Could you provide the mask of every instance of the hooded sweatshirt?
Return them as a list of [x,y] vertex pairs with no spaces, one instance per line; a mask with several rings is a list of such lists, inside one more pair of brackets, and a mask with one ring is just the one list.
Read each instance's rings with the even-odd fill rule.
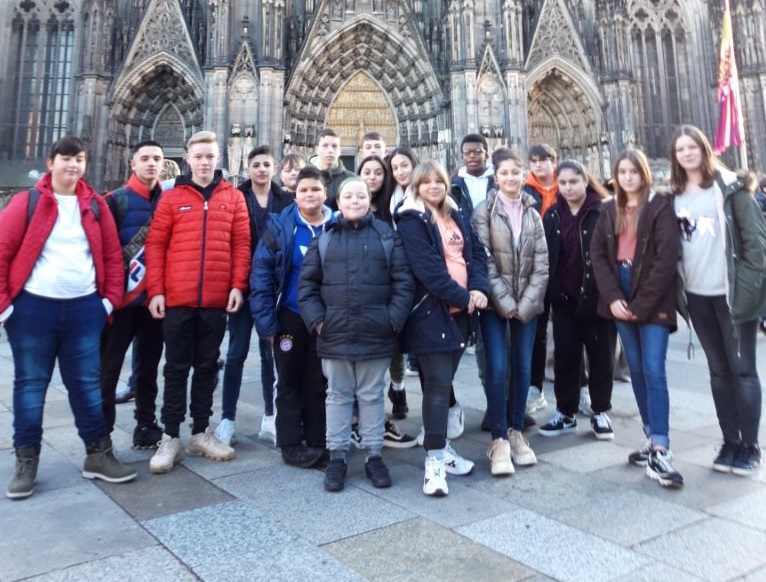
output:
[[549,207],[553,205],[556,201],[556,194],[558,190],[558,184],[555,174],[553,182],[549,188],[544,187],[532,172],[529,172],[525,184],[537,191],[541,199],[541,207],[539,210],[540,215],[543,216]]

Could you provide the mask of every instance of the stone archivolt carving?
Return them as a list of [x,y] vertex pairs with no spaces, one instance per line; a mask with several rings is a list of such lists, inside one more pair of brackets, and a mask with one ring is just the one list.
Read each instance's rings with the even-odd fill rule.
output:
[[131,63],[138,63],[159,52],[166,51],[190,65],[197,66],[197,62],[177,0],[153,0],[149,7],[146,18],[142,25],[141,31],[134,41],[133,45],[136,49],[132,56]]
[[366,73],[359,71],[343,87],[335,98],[330,108],[326,125],[334,129],[340,135],[341,143],[347,146],[354,145],[361,145],[361,136],[370,131],[376,131],[380,133],[387,144],[395,144],[397,140],[397,128],[396,119],[387,98],[377,83]]

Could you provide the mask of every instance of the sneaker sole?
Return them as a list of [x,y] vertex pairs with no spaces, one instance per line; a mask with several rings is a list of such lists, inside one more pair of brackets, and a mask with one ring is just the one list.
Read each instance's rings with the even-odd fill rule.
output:
[[520,466],[529,466],[536,465],[537,463],[536,455],[533,453],[522,455],[512,455],[512,460],[515,465]]
[[[30,489],[32,490],[21,492],[13,492],[7,491],[6,494],[7,498],[17,500],[24,499],[29,497],[34,494],[35,489]],[[36,480],[35,483],[36,485]]]
[[746,477],[751,476],[757,472],[759,468],[750,469],[731,467],[731,473],[738,476]]
[[140,444],[134,443],[131,448],[134,450],[156,450],[158,447],[156,443],[155,443],[151,445]]
[[386,479],[381,479],[375,480],[365,467],[365,474],[375,488],[388,488],[392,486],[392,480],[390,476]]
[[258,434],[258,439],[261,440],[271,442],[275,447],[276,445],[276,435],[273,433],[261,431]]
[[424,486],[423,493],[428,496],[435,497],[446,497],[448,494],[448,489],[437,488],[432,491],[427,490]]
[[548,437],[555,437],[560,436],[565,434],[576,433],[578,429],[575,427],[571,427],[569,428],[565,428],[553,430],[546,430],[542,428],[538,428],[538,433],[543,436]]
[[512,462],[503,462],[501,463],[495,463],[490,465],[490,471],[493,476],[507,476],[515,474],[515,470]]
[[177,463],[172,463],[174,464],[169,467],[161,467],[159,468],[150,466],[150,472],[153,474],[164,474],[169,472],[174,468]]
[[87,479],[93,480],[98,479],[111,483],[123,483],[128,482],[134,480],[137,476],[137,472],[121,477],[110,477],[99,473],[87,471],[82,471],[82,476]]
[[345,485],[344,483],[339,485],[331,484],[333,485],[324,484],[324,490],[328,492],[339,492],[343,490]]
[[628,464],[633,466],[642,467],[646,467],[648,463],[648,460],[631,460],[629,457],[628,462]]
[[668,479],[663,478],[657,473],[652,470],[647,466],[646,473],[647,477],[657,482],[662,486],[666,488],[673,489],[678,489],[683,486],[683,482],[678,482]]
[[206,458],[210,460],[223,462],[233,460],[235,456],[234,452],[230,455],[213,455],[205,452],[187,448],[186,453],[191,456],[201,456]]
[[472,473],[474,469],[474,465],[471,465],[470,469],[461,471],[454,467],[448,464],[445,464],[445,470],[447,474],[459,476],[464,476],[468,475]]
[[613,440],[614,438],[614,433],[597,433],[594,431],[595,438],[598,440]]
[[404,449],[413,448],[418,445],[416,438],[410,441],[400,441],[388,440],[384,438],[383,447],[389,448],[400,449]]
[[713,464],[712,467],[713,470],[720,473],[730,473],[733,471],[733,467],[730,465]]

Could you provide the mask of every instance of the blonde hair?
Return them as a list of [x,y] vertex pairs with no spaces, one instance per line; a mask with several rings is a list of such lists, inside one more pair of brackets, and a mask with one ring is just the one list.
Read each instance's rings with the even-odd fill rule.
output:
[[190,137],[187,143],[187,149],[191,148],[191,146],[196,144],[203,143],[217,143],[217,136],[214,132],[210,131],[199,131]]
[[174,178],[181,174],[181,171],[178,165],[174,160],[170,159],[164,159],[163,166],[159,176],[159,181],[162,181]]
[[445,198],[436,210],[445,216],[449,216],[450,212],[450,205],[445,201],[449,195],[450,187],[450,181],[447,173],[440,163],[432,160],[427,160],[417,165],[413,170],[410,183],[412,194],[416,199],[419,198],[418,190],[421,184],[432,175],[436,175],[439,180],[445,184]]

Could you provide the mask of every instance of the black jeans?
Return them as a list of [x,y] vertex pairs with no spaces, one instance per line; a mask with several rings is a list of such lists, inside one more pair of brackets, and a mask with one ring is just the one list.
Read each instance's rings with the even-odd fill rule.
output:
[[533,347],[531,366],[531,378],[530,385],[542,390],[545,378],[545,374],[547,351],[547,331],[550,309],[550,302],[545,298],[543,312],[538,315],[536,332]]
[[[423,447],[427,450],[436,450],[445,448],[446,442],[447,421],[453,380],[465,348],[459,349],[447,352],[429,353],[421,353],[417,355],[419,366],[419,373],[423,396],[422,407],[422,417],[425,434]],[[454,315],[453,319],[459,328],[466,346],[470,331],[470,318],[464,310]]]
[[552,314],[554,345],[554,387],[558,411],[568,416],[572,416],[577,412],[579,401],[581,368],[583,347],[585,348],[589,364],[589,386],[592,410],[596,413],[605,412],[611,409],[611,399],[613,383],[613,366],[617,332],[613,321],[598,317],[591,319],[576,318],[574,305],[554,305],[552,309]]
[[193,432],[201,432],[207,428],[212,411],[212,406],[216,375],[218,370],[217,361],[220,355],[220,345],[224,336],[226,327],[226,314],[224,308],[203,308],[175,307],[167,309],[163,325],[166,362],[164,369],[164,401],[161,414],[162,421],[166,426],[166,432],[171,436],[177,436],[178,427],[184,421],[187,403],[187,382],[190,369],[194,368],[191,385],[190,414],[194,423]]
[[133,362],[134,386],[136,392],[134,417],[138,425],[150,425],[155,422],[156,400],[158,390],[157,375],[163,349],[162,321],[154,319],[146,307],[138,306],[115,311],[111,324],[107,324],[102,332],[100,348],[101,362],[101,385],[104,416],[108,431],[112,432],[115,421],[115,399],[116,389],[126,352],[135,337]]
[[758,320],[734,325],[731,320],[725,296],[703,296],[687,293],[688,308],[692,323],[707,358],[713,399],[724,440],[730,442],[757,443],[761,409],[762,393],[756,366],[756,340]]
[[316,349],[317,334],[308,330],[300,316],[286,308],[282,308],[277,315],[280,330],[274,340],[274,360],[277,371],[276,420],[277,446],[282,447],[300,444],[305,441],[308,446],[324,448],[326,436],[326,421],[325,402],[327,385]]

